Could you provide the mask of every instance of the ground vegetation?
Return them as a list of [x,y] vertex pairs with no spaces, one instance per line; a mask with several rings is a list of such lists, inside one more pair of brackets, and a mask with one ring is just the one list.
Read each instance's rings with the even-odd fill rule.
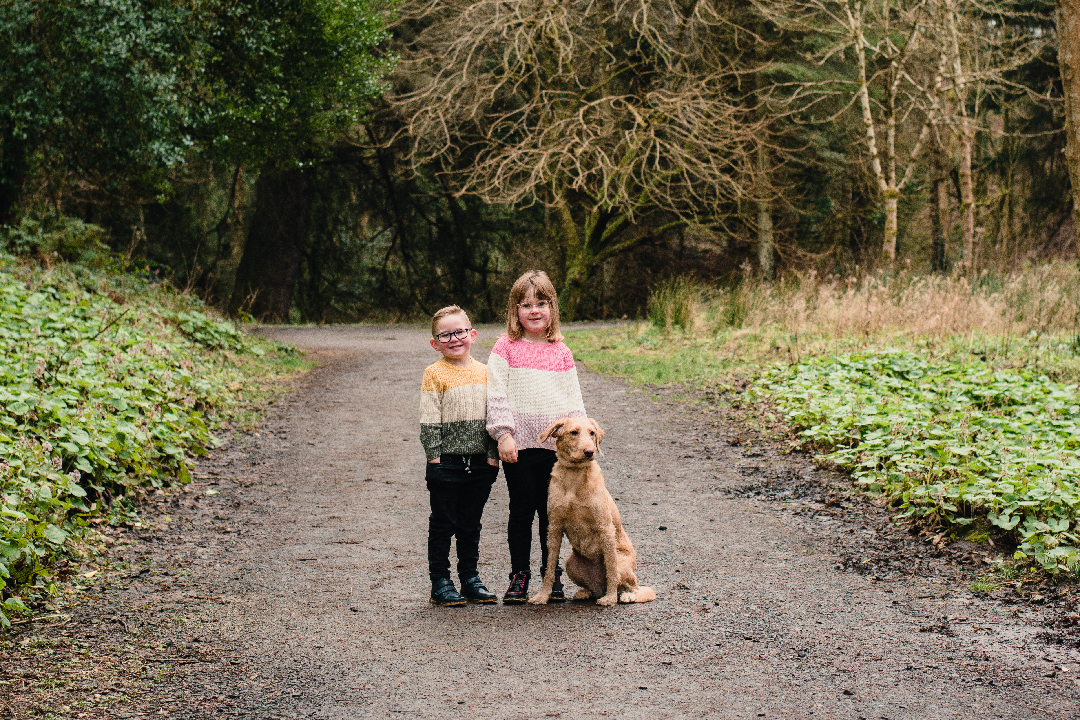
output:
[[63,581],[71,580],[80,556],[98,551],[102,528],[128,521],[137,497],[157,489],[190,482],[190,463],[218,443],[216,435],[228,419],[239,420],[246,403],[259,397],[300,361],[288,347],[251,338],[230,322],[214,315],[196,298],[180,293],[154,274],[125,272],[102,244],[98,228],[71,222],[62,227],[23,226],[6,234],[7,244],[25,254],[0,256],[0,426],[0,625],[8,625],[10,614],[47,606]]
[[1077,529],[1080,488],[1075,442],[1080,370],[1076,299],[1080,276],[1071,265],[1056,265],[1008,276],[981,275],[974,284],[963,278],[880,275],[852,284],[808,277],[770,284],[751,281],[719,290],[684,280],[663,284],[651,298],[649,323],[571,336],[576,355],[591,367],[652,384],[690,386],[716,393],[735,394],[739,402],[777,414],[792,446],[815,453],[820,461],[850,471],[855,484],[894,508],[898,519],[910,518],[940,531],[987,542],[1005,560],[1074,576],[1080,566]]

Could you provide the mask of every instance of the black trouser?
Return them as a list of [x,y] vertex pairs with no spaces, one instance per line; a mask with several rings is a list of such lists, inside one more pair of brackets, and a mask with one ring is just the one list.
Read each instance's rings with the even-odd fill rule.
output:
[[557,459],[555,451],[544,448],[527,448],[519,451],[517,463],[504,463],[503,467],[508,489],[510,510],[507,532],[512,572],[529,571],[532,537],[532,525],[534,516],[538,516],[541,551],[541,569],[546,568],[548,551],[547,544],[548,523],[547,510],[548,489],[552,470]]
[[429,574],[431,579],[450,578],[450,554],[451,538],[456,537],[458,562],[457,567],[459,578],[467,578],[477,575],[482,514],[492,486],[498,474],[498,467],[489,465],[485,454],[475,455],[442,455],[440,464],[427,464],[426,481],[430,497],[431,513],[429,517],[428,550]]

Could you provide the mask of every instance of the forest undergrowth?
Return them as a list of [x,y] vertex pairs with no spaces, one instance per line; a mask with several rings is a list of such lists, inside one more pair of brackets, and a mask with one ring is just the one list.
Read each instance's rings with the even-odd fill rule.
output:
[[794,275],[769,284],[749,279],[725,288],[708,287],[682,277],[660,284],[651,296],[648,321],[621,328],[567,333],[576,356],[591,368],[645,384],[685,386],[751,403],[755,411],[781,419],[791,445],[850,472],[855,485],[896,508],[898,519],[910,518],[962,539],[983,543],[1000,552],[1000,562],[1075,577],[1080,569],[1080,340],[1080,273],[1074,265],[1049,264],[1010,274],[984,273],[976,278],[885,274],[842,280]]
[[[138,523],[137,499],[160,488],[190,482],[189,463],[218,442],[214,432],[252,424],[257,405],[289,374],[307,364],[290,346],[254,338],[207,310],[199,300],[175,290],[151,274],[127,271],[94,240],[92,226],[79,226],[52,237],[28,238],[9,232],[0,245],[0,545],[0,626],[9,626],[13,616],[35,610],[49,611],[62,583],[77,584],[85,562],[105,549],[104,527]],[[1,251],[6,248],[31,254],[13,255]]]

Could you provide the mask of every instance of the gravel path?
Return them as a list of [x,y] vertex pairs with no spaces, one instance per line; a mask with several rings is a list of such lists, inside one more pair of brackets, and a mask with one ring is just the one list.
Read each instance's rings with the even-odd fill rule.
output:
[[[582,371],[585,406],[606,431],[602,469],[639,556],[638,578],[659,594],[657,602],[603,609],[590,605],[430,607],[425,548],[427,501],[417,423],[421,369],[436,358],[421,327],[276,329],[271,336],[306,348],[321,365],[277,404],[256,435],[215,453],[199,466],[197,484],[170,497],[157,529],[118,551],[132,571],[87,599],[68,628],[98,628],[84,643],[132,642],[115,660],[137,657],[149,689],[141,701],[69,709],[71,717],[411,717],[820,718],[1080,718],[1080,652],[1039,640],[1049,610],[972,595],[947,559],[881,553],[892,531],[870,510],[822,491],[837,481],[803,459],[741,441],[727,419],[695,406],[655,399],[625,384]],[[504,536],[508,498],[500,477],[484,514],[480,574],[501,595],[510,565]],[[62,647],[78,648],[77,636],[53,634]],[[498,329],[484,328],[480,340],[494,341]]]

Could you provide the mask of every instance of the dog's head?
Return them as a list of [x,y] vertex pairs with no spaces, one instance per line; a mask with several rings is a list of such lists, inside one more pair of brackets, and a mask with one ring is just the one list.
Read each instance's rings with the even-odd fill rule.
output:
[[556,438],[557,455],[562,462],[579,463],[591,462],[599,452],[604,433],[595,420],[588,418],[563,418],[556,421],[543,432],[539,439],[542,444],[552,437]]

